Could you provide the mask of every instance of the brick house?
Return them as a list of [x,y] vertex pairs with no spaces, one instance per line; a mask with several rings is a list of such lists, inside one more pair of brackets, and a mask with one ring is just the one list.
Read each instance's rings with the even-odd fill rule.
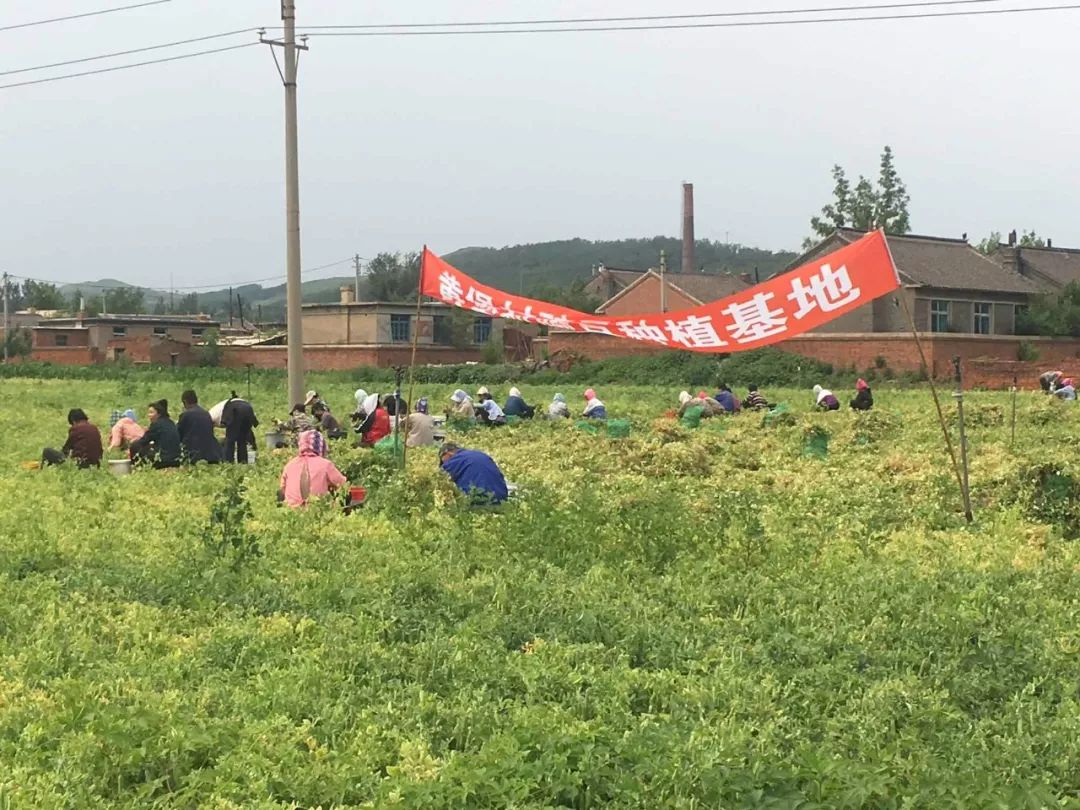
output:
[[[1000,245],[995,257],[1006,269],[1016,272],[1053,291],[1059,290],[1071,282],[1080,282],[1080,250],[1074,249],[1054,248],[1051,243],[1042,248],[1019,246],[1014,243]],[[1010,234],[1010,240],[1015,240],[1015,234]]]
[[71,365],[86,365],[120,361],[177,366],[191,365],[193,360],[192,346],[202,341],[208,331],[220,325],[206,317],[139,315],[104,315],[92,317],[81,316],[47,319],[32,328],[32,360]]
[[[904,332],[910,329],[896,295],[905,296],[919,331],[983,335],[1014,335],[1016,311],[1028,306],[1031,296],[1050,291],[1050,285],[1033,274],[1023,274],[1013,265],[982,255],[965,240],[913,235],[889,235],[887,240],[902,281],[902,289],[895,295],[883,297],[830,322],[815,330],[815,334]],[[866,232],[841,228],[792,262],[788,269],[813,261],[862,237]]]

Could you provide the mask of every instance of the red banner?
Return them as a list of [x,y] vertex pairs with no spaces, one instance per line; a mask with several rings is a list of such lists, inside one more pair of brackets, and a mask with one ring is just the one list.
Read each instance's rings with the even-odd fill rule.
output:
[[613,318],[580,312],[533,299],[515,296],[478,283],[425,248],[421,266],[421,289],[424,295],[481,314],[542,325],[555,330],[595,333],[661,344],[672,348],[706,352],[737,352],[769,345],[811,330],[895,290],[900,284],[884,235],[878,230],[824,257],[731,296],[690,309]]

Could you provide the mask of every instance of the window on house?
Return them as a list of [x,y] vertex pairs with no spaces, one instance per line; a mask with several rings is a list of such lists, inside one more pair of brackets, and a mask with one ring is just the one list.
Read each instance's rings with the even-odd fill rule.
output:
[[163,326],[158,326],[153,328],[153,334],[156,336],[160,336],[162,337],[167,336],[167,328]]
[[475,317],[473,325],[473,342],[477,344],[485,344],[491,339],[492,319],[489,317]]
[[453,332],[450,317],[442,315],[433,316],[433,340],[436,345],[452,345],[453,341]]
[[117,338],[126,337],[126,327],[122,326],[114,326],[112,329],[112,337]]
[[975,303],[973,306],[973,332],[976,334],[991,334],[992,305],[988,303]]
[[391,338],[392,342],[408,342],[410,338],[411,315],[391,314],[390,319],[390,324]]
[[949,301],[932,300],[930,306],[930,332],[949,332]]
[[192,328],[191,333],[193,338],[201,338],[204,333],[204,328]]
[[68,340],[69,336],[66,334],[56,334],[55,337],[55,345],[58,347],[64,347],[68,346]]

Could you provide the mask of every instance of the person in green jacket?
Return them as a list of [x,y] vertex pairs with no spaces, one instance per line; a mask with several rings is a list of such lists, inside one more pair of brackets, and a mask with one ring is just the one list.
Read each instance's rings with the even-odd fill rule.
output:
[[180,467],[181,443],[177,427],[169,416],[167,400],[163,399],[149,404],[148,414],[150,425],[144,436],[131,444],[131,458],[137,462],[150,462],[155,469]]

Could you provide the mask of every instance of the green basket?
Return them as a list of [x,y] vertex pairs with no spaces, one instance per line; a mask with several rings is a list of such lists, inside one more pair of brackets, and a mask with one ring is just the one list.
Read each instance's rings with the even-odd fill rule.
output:
[[392,435],[385,437],[375,444],[373,448],[376,452],[384,454],[396,454],[400,458],[404,453],[405,437],[400,437],[397,441],[397,445],[395,449],[395,437]]
[[508,425],[514,425],[519,424],[522,420],[521,416],[515,415],[507,415],[506,420]]
[[680,423],[684,428],[695,429],[700,426],[705,407],[699,406],[692,406],[686,410],[680,419]]
[[629,420],[621,419],[612,419],[607,422],[607,434],[609,438],[625,438],[629,437],[631,429],[631,424]]
[[598,425],[594,422],[590,420],[578,420],[575,426],[576,428],[592,435],[596,435],[599,431]]
[[804,442],[803,453],[804,457],[823,459],[827,457],[830,436],[824,432],[819,432],[806,437]]

